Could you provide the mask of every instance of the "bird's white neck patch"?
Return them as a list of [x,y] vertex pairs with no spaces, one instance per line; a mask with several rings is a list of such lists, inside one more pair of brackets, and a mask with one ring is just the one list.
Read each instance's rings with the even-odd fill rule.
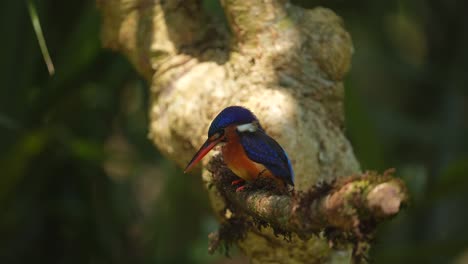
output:
[[255,123],[248,123],[246,124],[238,125],[237,128],[238,131],[241,132],[253,132],[257,131],[258,127]]

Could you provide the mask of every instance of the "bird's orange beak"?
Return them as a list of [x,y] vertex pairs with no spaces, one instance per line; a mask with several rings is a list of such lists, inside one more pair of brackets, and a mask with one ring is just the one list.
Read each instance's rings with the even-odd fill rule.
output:
[[205,142],[202,146],[194,156],[185,169],[184,172],[185,173],[191,170],[204,156],[220,142],[223,138],[224,137],[220,137],[218,138],[213,140],[209,138]]

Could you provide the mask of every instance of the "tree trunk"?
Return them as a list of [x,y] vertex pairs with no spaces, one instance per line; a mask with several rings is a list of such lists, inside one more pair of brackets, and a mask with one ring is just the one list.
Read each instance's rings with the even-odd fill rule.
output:
[[[360,173],[360,169],[351,147],[344,135],[343,99],[344,95],[342,80],[349,69],[353,49],[350,35],[344,30],[342,20],[330,10],[323,8],[308,10],[295,6],[284,0],[223,0],[222,5],[229,25],[229,29],[214,21],[203,8],[201,1],[193,0],[96,0],[103,15],[102,39],[104,46],[124,53],[151,85],[150,120],[150,138],[163,154],[184,166],[206,138],[209,124],[216,114],[225,107],[232,105],[243,105],[253,111],[269,134],[285,148],[291,158],[296,177],[296,191],[309,191],[319,182],[329,182],[338,177]],[[319,236],[314,236],[307,240],[299,239],[294,232],[291,242],[275,236],[271,228],[257,229],[253,227],[237,245],[254,263],[350,263],[351,249],[348,245],[337,249],[331,249],[327,241]],[[226,196],[221,194],[219,188],[208,188],[215,213],[223,212]],[[207,186],[212,185],[213,177],[211,172],[204,170],[203,179]],[[209,159],[205,159],[205,168]]]

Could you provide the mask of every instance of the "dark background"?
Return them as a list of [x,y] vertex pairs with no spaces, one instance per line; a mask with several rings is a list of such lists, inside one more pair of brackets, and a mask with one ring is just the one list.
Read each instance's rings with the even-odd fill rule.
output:
[[[147,85],[123,56],[101,48],[99,37],[100,19],[94,1],[70,1],[48,0],[35,2],[47,43],[57,71],[53,77],[49,77],[33,30],[25,1],[2,1],[0,11],[0,59],[0,263],[243,263],[239,256],[227,261],[221,255],[207,256],[207,234],[216,229],[217,225],[211,214],[206,195],[197,176],[181,174],[181,169],[162,157],[147,138],[147,115],[148,93]],[[353,38],[355,49],[352,69],[346,80],[346,104],[347,132],[363,168],[381,170],[395,166],[398,176],[406,180],[412,196],[410,207],[391,221],[381,226],[371,255],[372,263],[468,263],[468,85],[468,19],[466,1],[383,1],[357,0],[307,1],[294,1],[309,8],[318,5],[330,7],[342,17]],[[215,0],[206,0],[206,7],[217,16],[223,15]]]

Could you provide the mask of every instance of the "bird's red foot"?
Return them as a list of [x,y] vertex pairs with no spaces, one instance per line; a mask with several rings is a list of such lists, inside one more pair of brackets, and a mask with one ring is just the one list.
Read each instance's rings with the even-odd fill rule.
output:
[[235,180],[231,182],[231,186],[233,186],[241,183],[245,181],[242,179],[237,179],[239,180]]
[[245,185],[238,187],[236,190],[236,192],[240,192],[244,190],[246,186]]

